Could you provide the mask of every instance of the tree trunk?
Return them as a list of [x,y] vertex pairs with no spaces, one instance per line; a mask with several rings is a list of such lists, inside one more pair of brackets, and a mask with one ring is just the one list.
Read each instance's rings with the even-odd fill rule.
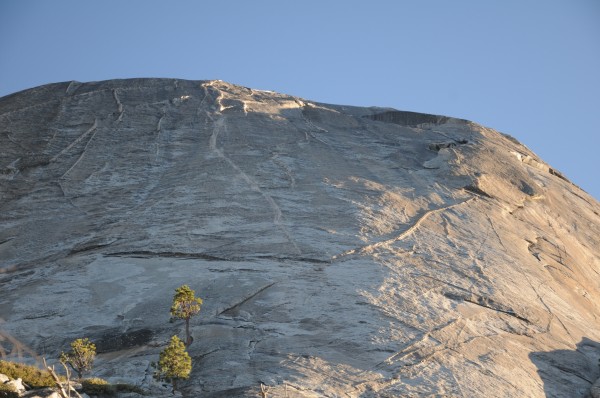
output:
[[172,393],[175,394],[176,390],[176,386],[177,380],[178,379],[174,378],[172,380]]
[[191,338],[189,328],[189,324],[190,318],[186,318],[186,347],[189,347],[191,343]]

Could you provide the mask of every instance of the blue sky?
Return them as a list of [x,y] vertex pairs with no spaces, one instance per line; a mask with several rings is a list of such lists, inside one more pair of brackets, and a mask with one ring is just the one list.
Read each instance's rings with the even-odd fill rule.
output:
[[600,133],[597,120],[600,115],[600,0],[510,0],[320,1],[198,1],[106,0],[93,2],[77,0],[1,0],[0,5],[0,96],[46,83],[71,80],[86,81],[134,77],[168,77],[197,80],[218,79],[254,88],[278,91],[322,102],[366,106],[379,106],[465,118],[514,136],[598,200],[600,196]]

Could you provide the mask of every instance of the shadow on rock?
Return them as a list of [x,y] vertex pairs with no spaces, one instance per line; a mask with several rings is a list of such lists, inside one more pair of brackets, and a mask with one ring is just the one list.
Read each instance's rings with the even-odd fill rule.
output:
[[532,352],[529,356],[531,360],[538,368],[538,373],[544,384],[544,390],[546,397],[553,398],[562,398],[591,397],[590,392],[592,386],[600,376],[599,366],[600,350],[600,343],[584,337],[577,345],[575,350],[558,350],[547,352]]

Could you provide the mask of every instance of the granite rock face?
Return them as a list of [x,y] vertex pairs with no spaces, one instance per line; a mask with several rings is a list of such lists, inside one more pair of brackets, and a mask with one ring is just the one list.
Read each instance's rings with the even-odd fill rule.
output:
[[[169,309],[175,288],[186,283],[205,301],[200,315],[192,320],[193,344],[188,348],[194,364],[191,380],[181,383],[184,396],[228,397],[257,396],[262,382],[272,397],[398,397],[444,396],[469,397],[584,397],[599,376],[600,338],[600,204],[514,139],[466,120],[385,109],[321,104],[286,95],[249,89],[217,81],[188,81],[168,79],[134,79],[91,83],[65,82],[27,90],[0,99],[0,308],[1,328],[35,353],[53,359],[76,337],[89,337],[99,346],[95,374],[115,382],[124,381],[157,391],[150,366],[171,335],[184,331],[182,322],[169,322]],[[8,355],[12,343],[0,341]]]

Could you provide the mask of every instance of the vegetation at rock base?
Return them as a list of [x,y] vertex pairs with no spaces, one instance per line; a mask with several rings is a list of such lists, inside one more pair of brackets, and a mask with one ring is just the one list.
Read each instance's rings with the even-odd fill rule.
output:
[[139,387],[133,385],[122,383],[113,384],[101,378],[94,377],[83,379],[81,382],[83,392],[91,396],[97,395],[98,396],[115,396],[118,392],[127,393],[135,393],[141,395],[146,395],[145,391]]
[[116,391],[114,387],[107,381],[103,379],[93,377],[95,378],[88,378],[81,381],[82,389],[86,394],[91,395],[114,395]]
[[189,324],[191,317],[199,313],[203,302],[203,299],[195,297],[195,291],[191,289],[188,285],[182,285],[181,287],[177,288],[170,311],[171,316],[181,319],[186,320],[186,346],[188,346],[192,343],[189,329]]
[[19,393],[16,391],[14,389],[11,385],[0,384],[0,398],[19,398]]
[[157,365],[157,371],[154,376],[157,380],[165,380],[171,383],[173,388],[173,393],[175,393],[177,381],[188,378],[192,368],[191,358],[185,349],[184,343],[176,336],[172,336],[169,345],[159,354],[159,361]]
[[38,369],[37,367],[8,361],[0,360],[0,373],[4,374],[12,379],[21,378],[23,382],[33,388],[37,388],[54,387],[55,384],[48,371]]
[[94,344],[90,342],[88,338],[74,340],[71,344],[71,351],[67,353],[62,352],[59,360],[63,363],[68,364],[78,375],[78,379],[81,380],[84,373],[91,371],[93,362],[96,354],[96,348]]
[[[4,374],[12,379],[21,379],[25,384],[34,389],[61,387],[62,394],[66,394],[61,385],[70,378],[67,366],[76,372],[81,383],[81,391],[91,396],[114,396],[118,393],[135,393],[141,395],[148,393],[141,388],[130,384],[112,384],[103,379],[95,377],[83,379],[83,375],[91,371],[96,354],[96,346],[87,338],[79,338],[70,343],[71,350],[67,353],[62,352],[58,360],[64,365],[67,372],[67,377],[58,376],[50,366],[47,370],[41,370],[34,366],[17,363],[4,360],[0,360],[0,373]],[[188,379],[192,369],[192,360],[186,350],[186,345],[178,336],[172,336],[168,345],[160,354],[158,363],[153,365],[157,370],[154,375],[155,379],[171,382],[173,394],[177,390],[177,381]],[[191,342],[189,331],[189,319],[200,312],[203,299],[195,297],[195,292],[188,285],[183,285],[176,290],[170,312],[172,316],[186,321],[186,340],[189,346]],[[19,394],[12,386],[0,384],[0,398],[18,398]]]

